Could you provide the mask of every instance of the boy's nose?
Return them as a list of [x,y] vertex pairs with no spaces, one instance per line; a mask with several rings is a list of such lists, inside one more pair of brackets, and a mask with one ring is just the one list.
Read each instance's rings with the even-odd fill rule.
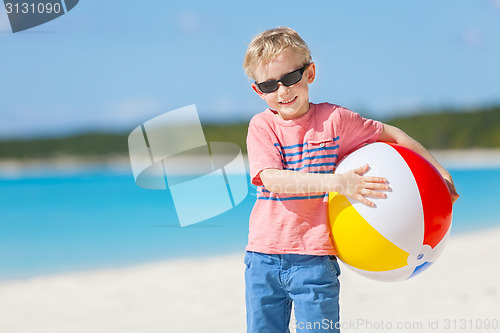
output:
[[287,95],[289,93],[290,89],[290,87],[288,86],[283,85],[280,81],[278,84],[278,94],[281,95]]

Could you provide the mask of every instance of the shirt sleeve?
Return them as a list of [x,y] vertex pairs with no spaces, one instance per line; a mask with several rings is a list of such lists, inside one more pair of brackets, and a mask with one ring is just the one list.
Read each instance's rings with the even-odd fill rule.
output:
[[383,123],[375,120],[364,118],[359,114],[343,107],[340,111],[341,126],[340,127],[341,135],[340,135],[342,143],[340,147],[340,158],[353,151],[360,148],[365,145],[371,143],[376,142],[383,130]]
[[250,175],[251,183],[257,186],[261,186],[263,184],[260,178],[260,172],[266,169],[283,169],[281,154],[276,136],[266,124],[259,124],[259,121],[252,120],[249,126],[247,138],[247,147],[250,170]]

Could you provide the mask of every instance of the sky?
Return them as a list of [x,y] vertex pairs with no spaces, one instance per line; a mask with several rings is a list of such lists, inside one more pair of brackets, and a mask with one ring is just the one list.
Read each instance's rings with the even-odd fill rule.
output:
[[342,105],[369,117],[381,120],[422,110],[449,107],[461,109],[500,104],[500,0],[428,0],[410,1],[390,0],[272,1],[268,2],[216,1],[166,1],[80,0],[79,4],[68,13],[48,23],[22,32],[12,33],[4,8],[0,8],[0,138],[10,138],[64,135],[76,132],[94,130],[132,131],[136,126],[160,114],[195,103],[203,123],[242,121],[248,122],[253,115],[264,110],[267,106],[250,87],[251,82],[242,69],[244,53],[253,36],[266,29],[278,26],[293,27],[309,45],[317,70],[316,80],[310,87],[310,101],[315,102],[329,102]]

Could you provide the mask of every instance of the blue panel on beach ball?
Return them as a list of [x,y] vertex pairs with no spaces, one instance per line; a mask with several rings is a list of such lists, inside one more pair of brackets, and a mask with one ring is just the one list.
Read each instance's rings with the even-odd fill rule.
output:
[[416,267],[412,274],[409,276],[412,277],[419,274],[428,268],[432,263],[433,262],[426,262]]

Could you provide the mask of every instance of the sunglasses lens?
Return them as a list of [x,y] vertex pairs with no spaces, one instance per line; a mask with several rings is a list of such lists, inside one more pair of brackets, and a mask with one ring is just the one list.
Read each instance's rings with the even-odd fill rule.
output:
[[274,80],[272,81],[268,81],[257,84],[257,85],[261,92],[266,93],[270,93],[276,91],[278,88],[278,81],[274,81]]
[[302,76],[301,70],[297,70],[286,75],[281,79],[281,82],[286,86],[290,86],[295,84],[301,80]]

